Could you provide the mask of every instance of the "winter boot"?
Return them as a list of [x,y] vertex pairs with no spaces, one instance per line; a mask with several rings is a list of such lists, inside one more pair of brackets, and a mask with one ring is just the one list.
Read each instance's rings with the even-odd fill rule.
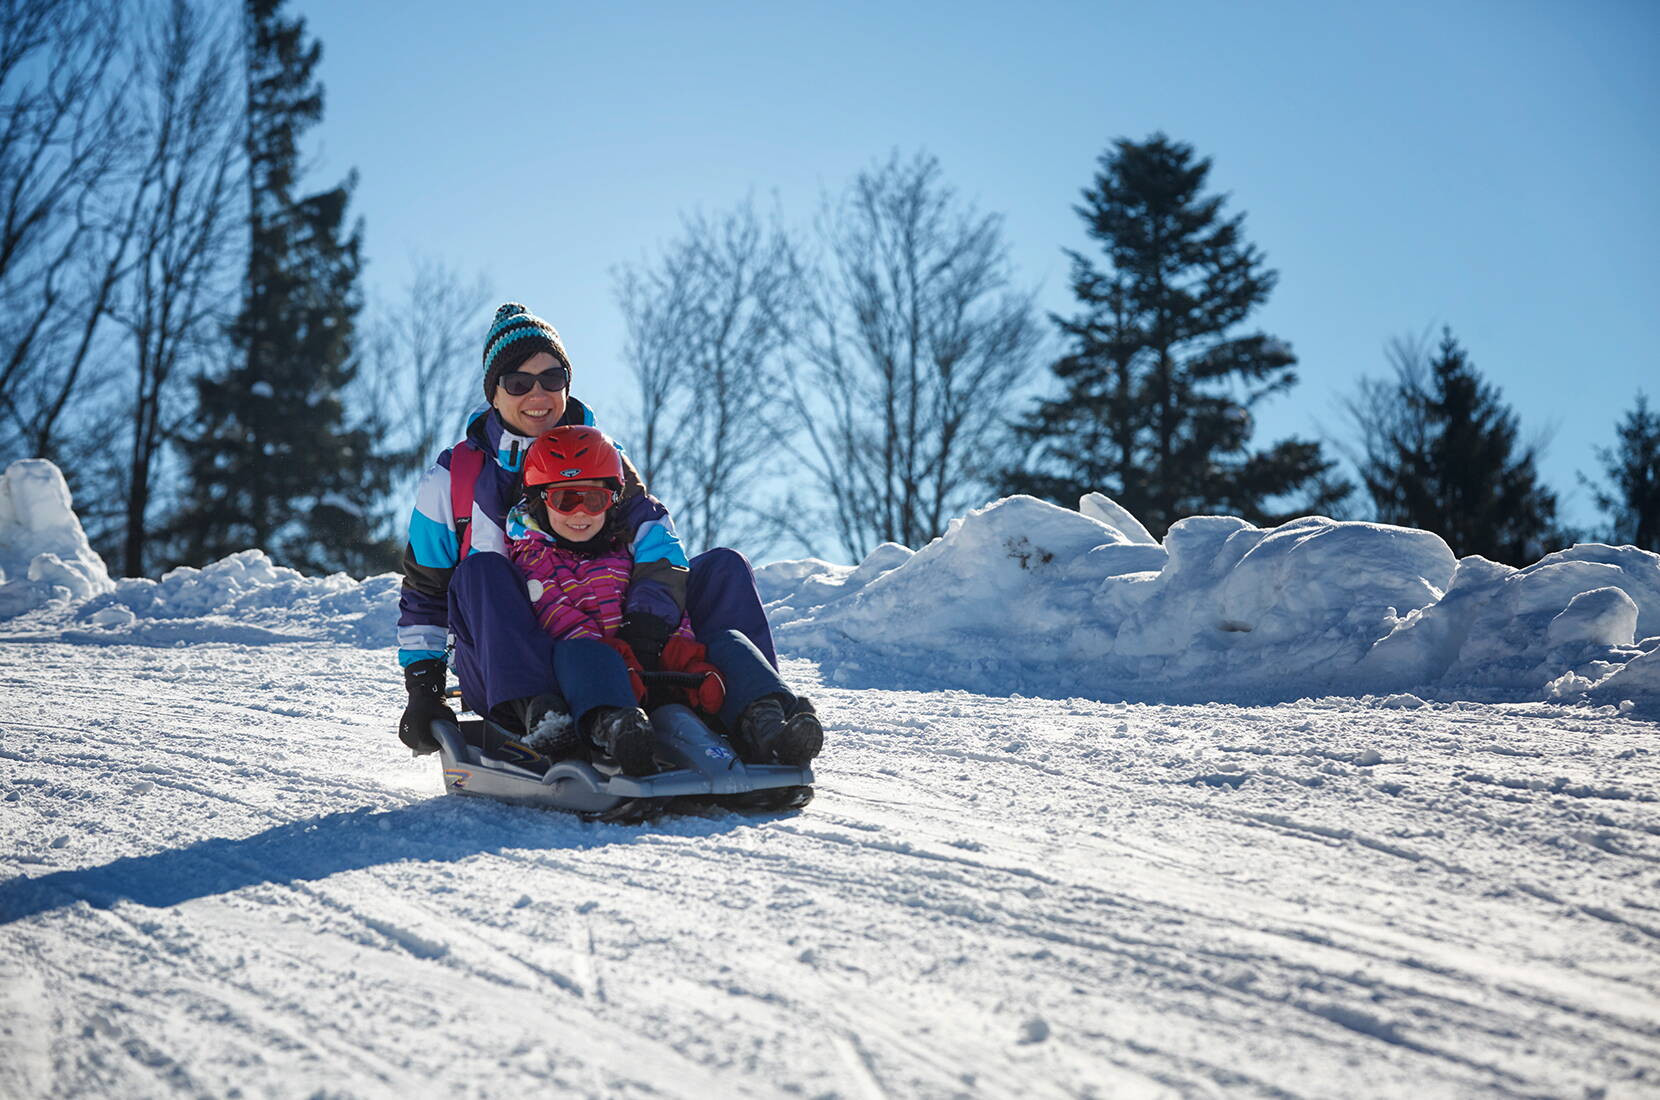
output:
[[582,755],[582,741],[575,731],[564,698],[555,691],[536,696],[524,697],[498,704],[489,714],[495,723],[510,733],[520,731],[514,739],[553,760]]
[[819,754],[823,744],[823,730],[810,703],[800,700],[791,715],[786,717],[782,703],[775,695],[757,700],[745,709],[738,722],[738,747],[741,758],[750,763],[764,763],[774,761],[793,766],[803,766]]
[[559,693],[547,693],[527,700],[522,721],[526,730],[525,744],[554,761],[583,756],[583,742],[577,732],[565,699]]
[[651,774],[655,770],[653,749],[654,731],[646,714],[637,708],[599,707],[583,717],[589,741],[606,756],[615,761],[625,774],[639,776]]

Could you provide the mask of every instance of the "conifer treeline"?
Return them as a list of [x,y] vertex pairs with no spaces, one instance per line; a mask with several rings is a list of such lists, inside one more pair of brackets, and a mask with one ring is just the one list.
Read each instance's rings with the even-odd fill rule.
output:
[[[1157,133],[1144,142],[1120,140],[1101,159],[1099,173],[1077,210],[1104,261],[1073,252],[1072,288],[1082,311],[1054,321],[1071,346],[1051,367],[1062,393],[1035,403],[1030,418],[1012,430],[1028,446],[1024,462],[1004,473],[1000,487],[1070,504],[1092,488],[1112,495],[1158,535],[1183,516],[1218,511],[1269,524],[1297,515],[1351,510],[1359,494],[1379,521],[1436,531],[1458,552],[1524,565],[1574,539],[1558,520],[1556,496],[1539,480],[1539,446],[1522,440],[1517,419],[1447,328],[1433,354],[1411,341],[1392,344],[1393,379],[1365,379],[1348,405],[1360,490],[1340,476],[1318,442],[1290,439],[1256,450],[1251,442],[1251,407],[1294,386],[1296,358],[1285,340],[1238,329],[1266,299],[1276,276],[1243,237],[1243,216],[1225,216],[1222,198],[1203,193],[1211,164],[1187,146]],[[1598,452],[1613,488],[1597,492],[1598,504],[1616,520],[1609,535],[1660,551],[1656,458],[1660,430],[1641,396],[1621,432],[1621,450]]]
[[303,20],[281,18],[282,0],[246,0],[243,31],[247,59],[245,116],[249,241],[241,307],[228,333],[237,358],[219,370],[196,375],[197,418],[177,439],[189,488],[169,527],[183,561],[200,564],[252,546],[266,549],[276,561],[310,573],[344,571],[361,575],[393,568],[397,546],[378,522],[398,459],[371,432],[362,413],[349,414],[345,396],[357,373],[354,336],[361,305],[361,224],[347,228],[346,212],[355,179],[314,194],[299,191],[300,136],[323,117],[323,91],[314,74],[322,49],[305,35]]
[[[1267,525],[1304,513],[1362,516],[1437,531],[1458,551],[1523,565],[1570,539],[1517,419],[1448,328],[1437,345],[1397,340],[1387,351],[1388,375],[1364,380],[1348,404],[1350,424],[1332,439],[1255,440],[1254,411],[1298,383],[1291,340],[1252,327],[1278,276],[1209,182],[1211,163],[1186,144],[1157,134],[1112,143],[1076,209],[1093,250],[1071,252],[1074,311],[1050,319],[1060,344],[1047,396],[1020,401],[1046,343],[1029,294],[1015,288],[1001,221],[960,200],[932,156],[892,157],[858,174],[803,238],[750,207],[687,221],[680,241],[622,272],[619,294],[643,406],[630,443],[694,541],[728,540],[757,555],[783,542],[858,559],[883,540],[918,545],[992,493],[1029,492],[1072,508],[1083,492],[1106,491],[1160,535],[1183,516],[1221,511]],[[423,465],[448,414],[434,407],[402,426],[385,401],[357,399],[363,226],[347,214],[356,176],[314,193],[301,185],[300,137],[323,118],[319,44],[278,0],[242,0],[239,19],[221,26],[201,0],[0,0],[0,454],[49,456],[63,465],[96,546],[129,576],[206,562],[253,545],[306,572],[393,568],[406,502],[391,488]],[[1585,482],[1610,525],[1586,534],[1660,550],[1660,420],[1640,394]],[[473,372],[467,330],[482,290],[439,279],[420,320],[444,337],[375,380],[386,394],[418,389],[440,405],[453,378]],[[767,477],[797,489],[781,502],[754,499]],[[1335,445],[1359,481],[1342,476]]]

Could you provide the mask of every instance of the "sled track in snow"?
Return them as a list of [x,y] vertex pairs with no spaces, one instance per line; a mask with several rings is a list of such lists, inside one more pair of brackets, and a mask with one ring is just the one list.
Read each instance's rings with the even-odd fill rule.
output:
[[400,692],[386,654],[329,646],[197,646],[187,651],[41,644],[5,647],[13,713],[0,721],[0,1096],[415,1094],[626,1096],[1424,1096],[1639,1095],[1660,1091],[1660,756],[1653,726],[1604,711],[1466,704],[1394,710],[1351,699],[1259,708],[1148,706],[813,688],[830,733],[816,801],[797,815],[688,817],[624,827],[441,794],[435,767],[406,758],[390,733]]

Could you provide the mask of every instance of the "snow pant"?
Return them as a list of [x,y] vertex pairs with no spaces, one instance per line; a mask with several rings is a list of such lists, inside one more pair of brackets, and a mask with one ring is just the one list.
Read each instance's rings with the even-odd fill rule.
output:
[[[467,708],[483,716],[498,704],[558,690],[575,707],[570,688],[581,675],[574,666],[563,679],[556,670],[553,640],[537,623],[520,570],[504,554],[470,553],[453,572],[448,591],[449,627],[456,641],[452,660]],[[688,612],[700,642],[734,629],[746,637],[770,668],[776,664],[770,631],[747,559],[735,551],[719,548],[693,558],[688,590]]]
[[713,640],[728,631],[735,630],[745,636],[773,669],[778,665],[768,619],[762,606],[752,570],[746,558],[737,551],[723,547],[710,550],[691,559],[687,598],[687,611],[697,640],[712,648]]
[[449,629],[454,637],[453,663],[467,708],[482,716],[498,704],[557,690],[553,661],[554,640],[542,629],[534,614],[522,575],[508,557],[494,553],[469,554],[453,571],[448,592]]
[[707,638],[700,637],[707,649],[709,661],[720,671],[725,687],[725,700],[718,715],[727,730],[736,730],[740,716],[751,703],[768,696],[778,697],[787,714],[793,707],[796,697],[784,683],[773,666],[749,638],[735,630],[711,631]]

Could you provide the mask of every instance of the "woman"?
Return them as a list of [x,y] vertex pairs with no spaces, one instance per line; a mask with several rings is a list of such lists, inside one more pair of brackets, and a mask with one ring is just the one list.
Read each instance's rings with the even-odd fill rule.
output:
[[[556,689],[551,640],[535,621],[520,575],[506,556],[506,512],[520,498],[523,461],[536,437],[558,425],[594,425],[593,411],[570,393],[572,366],[556,329],[520,303],[500,306],[484,342],[483,389],[486,402],[470,420],[465,439],[441,454],[419,483],[404,556],[398,639],[409,699],[398,728],[400,739],[418,754],[437,751],[429,729],[435,719],[455,720],[444,701],[447,641],[454,636],[453,662],[467,706],[516,726],[523,721],[523,703]],[[769,627],[747,561],[735,551],[718,547],[688,562],[665,508],[646,494],[632,465],[625,462],[625,482],[617,508],[635,560],[620,634],[645,667],[654,667],[676,623],[687,613],[698,636],[737,629],[776,665]]]

